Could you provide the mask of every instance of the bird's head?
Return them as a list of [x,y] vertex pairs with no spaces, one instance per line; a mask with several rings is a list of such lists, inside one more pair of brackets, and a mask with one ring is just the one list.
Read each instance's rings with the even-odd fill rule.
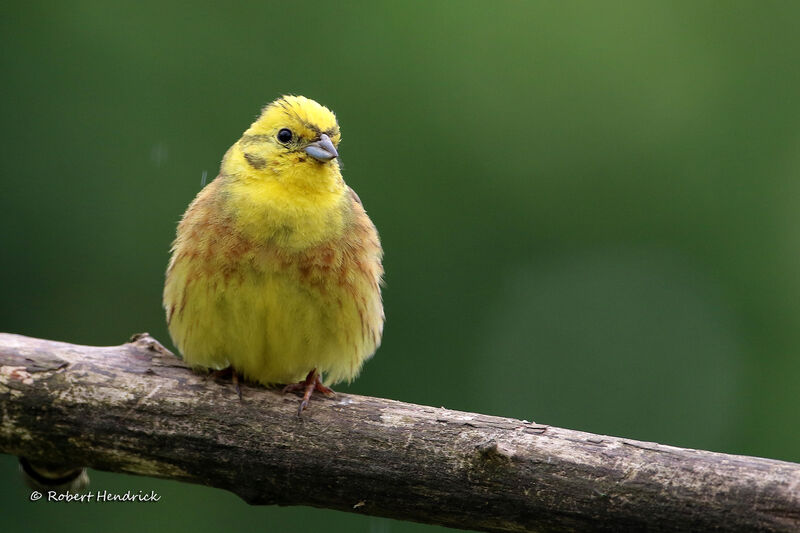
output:
[[223,169],[230,173],[255,179],[277,181],[287,186],[308,189],[329,187],[341,181],[337,148],[341,138],[339,127],[333,112],[316,102],[302,96],[283,96],[266,106],[259,117],[232,148],[223,164]]

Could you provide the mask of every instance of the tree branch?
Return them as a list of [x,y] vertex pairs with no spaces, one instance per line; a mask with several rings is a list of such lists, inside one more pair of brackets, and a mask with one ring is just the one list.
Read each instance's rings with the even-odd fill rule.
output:
[[74,465],[208,485],[232,491],[251,504],[305,505],[483,531],[681,531],[715,529],[743,531],[800,531],[800,464],[700,451],[567,430],[524,421],[408,404],[384,399],[341,394],[334,399],[315,397],[308,411],[297,417],[297,397],[258,387],[243,387],[244,399],[240,403],[231,385],[196,374],[147,334],[135,335],[131,343],[115,347],[88,347],[0,333],[0,452],[54,464]]

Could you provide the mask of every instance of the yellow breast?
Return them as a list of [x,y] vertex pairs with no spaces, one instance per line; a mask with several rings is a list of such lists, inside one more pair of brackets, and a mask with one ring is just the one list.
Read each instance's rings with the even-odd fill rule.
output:
[[[234,206],[239,193],[223,176],[208,186],[193,202],[181,223],[165,285],[164,300],[171,336],[187,362],[195,366],[219,369],[230,365],[247,378],[266,384],[296,382],[315,367],[332,383],[357,376],[362,364],[379,346],[384,319],[380,295],[381,251],[376,231],[357,199],[348,191],[327,209],[297,207],[293,214],[309,223],[292,220],[288,210],[261,214],[273,222],[259,225],[253,205],[244,210]],[[310,246],[301,246],[302,241],[316,243]]]

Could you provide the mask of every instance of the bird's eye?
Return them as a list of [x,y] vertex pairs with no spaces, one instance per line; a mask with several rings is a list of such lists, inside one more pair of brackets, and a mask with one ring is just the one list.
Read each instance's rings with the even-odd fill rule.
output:
[[283,128],[278,132],[277,137],[278,141],[285,144],[291,141],[293,136],[292,131],[287,128]]

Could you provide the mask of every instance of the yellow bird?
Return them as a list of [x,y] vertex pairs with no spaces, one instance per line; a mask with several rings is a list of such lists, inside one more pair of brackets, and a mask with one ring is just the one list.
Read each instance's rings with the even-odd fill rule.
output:
[[303,391],[300,413],[306,407],[313,391],[333,393],[323,382],[334,384],[357,376],[365,360],[372,356],[380,344],[384,321],[381,293],[382,250],[375,226],[368,217],[357,194],[345,184],[340,169],[337,148],[341,138],[336,116],[327,108],[302,96],[283,96],[265,107],[257,119],[224,156],[219,176],[199,193],[180,220],[166,276],[163,299],[170,335],[187,363],[195,367],[216,370],[231,369],[238,389],[237,375],[265,385],[290,384],[284,390]]

